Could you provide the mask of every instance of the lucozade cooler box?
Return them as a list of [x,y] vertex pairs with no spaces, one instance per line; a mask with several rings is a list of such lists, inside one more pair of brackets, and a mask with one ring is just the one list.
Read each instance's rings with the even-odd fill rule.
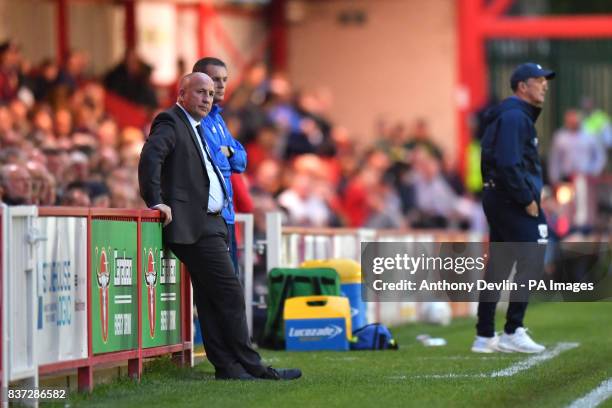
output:
[[306,296],[286,299],[284,309],[284,314],[286,349],[295,351],[332,350],[348,350],[351,336],[351,321],[349,300],[345,297],[333,296]]

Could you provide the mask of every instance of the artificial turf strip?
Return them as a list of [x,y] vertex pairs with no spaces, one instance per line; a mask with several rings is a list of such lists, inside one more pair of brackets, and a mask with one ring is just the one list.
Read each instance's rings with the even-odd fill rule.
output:
[[[226,407],[388,407],[555,407],[566,406],[612,376],[612,303],[549,303],[531,306],[528,312],[526,324],[535,339],[551,348],[560,342],[578,342],[579,347],[563,352],[558,356],[510,377],[496,378],[480,377],[426,378],[430,375],[481,375],[503,369],[531,356],[522,354],[474,354],[469,351],[474,334],[474,319],[456,319],[448,328],[418,324],[409,324],[392,330],[400,345],[400,351],[368,352],[284,352],[262,351],[262,355],[275,367],[300,367],[305,374],[301,380],[286,382],[258,381],[215,381],[212,366],[206,362],[191,369],[175,367],[168,359],[162,358],[148,366],[139,384],[124,377],[110,384],[97,385],[91,395],[71,394],[69,403],[71,407]],[[443,347],[426,348],[414,339],[421,332],[446,338],[448,345]],[[612,407],[612,399],[608,399],[601,407]],[[503,318],[498,314],[498,327]]]

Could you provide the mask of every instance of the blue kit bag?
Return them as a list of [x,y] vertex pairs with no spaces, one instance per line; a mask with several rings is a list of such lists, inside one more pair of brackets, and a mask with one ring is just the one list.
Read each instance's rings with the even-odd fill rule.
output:
[[378,323],[374,323],[361,327],[353,332],[353,339],[350,345],[350,350],[380,350],[391,349],[396,350],[400,347],[393,338],[391,333],[385,325]]

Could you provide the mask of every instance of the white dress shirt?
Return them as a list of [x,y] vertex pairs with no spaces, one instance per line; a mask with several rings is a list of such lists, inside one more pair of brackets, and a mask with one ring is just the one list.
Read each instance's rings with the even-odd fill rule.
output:
[[[221,211],[225,204],[225,198],[224,191],[219,179],[220,170],[214,168],[214,163],[211,162],[210,158],[212,154],[207,153],[208,146],[204,145],[201,137],[198,132],[197,127],[200,123],[191,116],[178,102],[177,104],[183,111],[186,115],[192,127],[201,150],[210,183],[209,191],[208,212],[217,212]],[[201,132],[205,132],[203,128]]]

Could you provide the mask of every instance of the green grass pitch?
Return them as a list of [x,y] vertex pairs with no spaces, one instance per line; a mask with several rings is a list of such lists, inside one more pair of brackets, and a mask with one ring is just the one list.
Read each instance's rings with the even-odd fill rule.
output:
[[[238,407],[242,408],[259,407],[494,407],[564,407],[584,395],[612,376],[612,303],[548,303],[529,306],[526,323],[535,339],[553,350],[560,343],[575,343],[576,347],[561,352],[556,356],[534,363],[533,356],[521,354],[502,354],[480,355],[469,352],[474,333],[474,318],[456,319],[450,326],[440,327],[421,324],[411,324],[391,329],[400,345],[400,351],[356,352],[284,352],[262,351],[264,358],[275,367],[300,367],[304,373],[303,379],[289,382],[255,381],[251,382],[215,381],[212,366],[205,361],[192,369],[176,367],[167,359],[160,359],[149,365],[139,383],[123,377],[110,384],[97,385],[92,395],[72,394],[69,401],[70,407]],[[448,341],[448,346],[426,348],[414,339],[420,333],[443,337]],[[499,313],[496,326],[501,330],[503,316]],[[612,407],[612,398],[599,406]],[[495,372],[506,373],[499,377],[490,377]]]

